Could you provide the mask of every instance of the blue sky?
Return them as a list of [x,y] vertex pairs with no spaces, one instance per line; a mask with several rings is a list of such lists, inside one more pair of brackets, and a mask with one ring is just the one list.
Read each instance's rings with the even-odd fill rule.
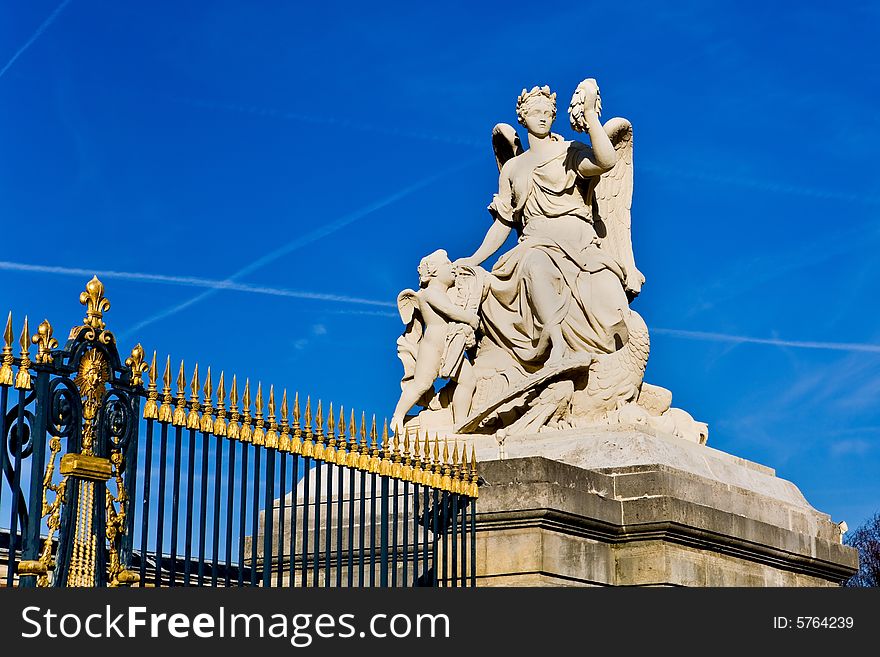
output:
[[[92,272],[100,272],[113,306],[106,318],[124,350],[140,341],[147,350],[263,381],[370,413],[389,416],[398,395],[401,370],[394,346],[402,327],[393,304],[399,290],[417,285],[417,260],[438,247],[457,257],[472,254],[490,223],[486,207],[498,182],[489,136],[496,121],[515,123],[514,103],[521,88],[548,83],[565,102],[581,78],[596,77],[603,91],[604,119],[623,115],[634,123],[636,175],[632,228],[637,262],[648,281],[635,305],[654,333],[647,381],[672,389],[675,403],[710,425],[710,446],[777,468],[779,475],[795,482],[814,506],[853,528],[880,509],[880,313],[874,297],[878,273],[880,190],[877,180],[880,11],[875,3],[558,3],[388,3],[190,2],[119,3],[95,0],[1,0],[0,5],[0,209],[4,246],[0,261],[1,306],[37,321],[47,316],[61,335],[83,315],[77,297]],[[555,131],[572,137],[562,112]]]

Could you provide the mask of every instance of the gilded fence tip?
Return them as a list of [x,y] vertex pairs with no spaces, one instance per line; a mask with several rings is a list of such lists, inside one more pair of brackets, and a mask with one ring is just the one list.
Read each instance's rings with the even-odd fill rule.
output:
[[15,380],[15,388],[22,390],[31,390],[31,377],[29,369],[31,365],[28,351],[30,344],[30,339],[28,325],[28,318],[25,316],[23,328],[20,336],[19,343],[21,347],[19,368]]
[[10,310],[4,332],[4,345],[2,349],[2,363],[0,363],[0,385],[10,386],[13,382],[12,364],[14,363],[14,359],[12,347],[13,340],[12,315]]
[[163,388],[162,393],[163,397],[162,402],[158,410],[158,419],[160,422],[169,423],[172,421],[172,405],[173,397],[171,393],[171,364],[170,355],[167,355],[166,364],[163,376]]
[[390,459],[390,450],[388,430],[388,423],[386,418],[383,425],[381,457],[379,469],[379,474],[382,476],[389,476],[392,471],[392,463]]
[[249,383],[249,378],[246,377],[245,385],[241,400],[242,406],[241,426],[239,433],[239,437],[242,442],[252,442],[253,432],[251,410],[250,408],[251,402]]
[[157,366],[156,361],[157,355],[155,349],[154,351],[148,371],[148,376],[147,399],[145,403],[143,414],[143,419],[152,419],[154,420],[158,418],[158,406],[157,402],[158,398],[157,381]]
[[315,460],[324,459],[324,434],[323,423],[322,402],[319,398],[317,405],[315,417],[314,445],[312,455]]
[[225,374],[222,370],[218,380],[217,393],[217,399],[216,418],[213,424],[213,435],[224,438],[227,434],[226,409],[225,404]]
[[354,409],[350,409],[348,445],[348,453],[346,461],[346,465],[351,468],[357,468],[359,460],[359,448],[357,440],[357,433],[356,418]]
[[233,374],[229,396],[229,421],[227,427],[227,438],[234,440],[238,440],[240,436],[240,425],[239,421],[240,417],[238,410],[237,376]]
[[329,444],[335,448],[336,442],[336,436],[335,432],[336,428],[333,405],[331,401],[328,408],[327,431],[327,436],[329,440]]
[[304,457],[310,457],[313,455],[314,447],[312,424],[311,406],[310,401],[310,396],[307,394],[303,417],[303,425],[302,430],[304,437],[302,445],[301,452]]
[[[52,350],[58,348],[58,341],[53,337],[53,329],[47,318],[38,325],[37,333],[31,336],[31,342],[39,347],[34,361],[39,364],[49,364],[53,362]],[[141,363],[143,363],[143,350],[138,344],[135,349],[140,348]],[[132,350],[133,357],[136,350]],[[126,360],[126,366],[130,362]],[[146,369],[145,363],[142,368]],[[134,371],[131,376],[134,377]]]
[[199,392],[200,385],[199,376],[199,370],[198,363],[195,363],[194,370],[190,385],[190,409],[187,416],[186,427],[190,429],[200,429],[201,420],[199,411],[200,407]]
[[477,462],[475,450],[475,447],[472,443],[471,450],[471,462],[470,471],[471,477],[470,496],[476,499],[479,495],[479,491],[478,482],[479,478],[477,470]]
[[278,426],[275,413],[274,385],[270,385],[268,404],[267,427],[265,442],[266,446],[270,448],[277,449],[278,445],[278,434],[277,432]]
[[212,405],[212,394],[213,390],[211,378],[211,369],[208,365],[206,372],[203,390],[204,398],[204,404],[202,410],[202,414],[199,427],[202,432],[208,434],[214,433],[214,419],[213,417],[214,409]]
[[186,382],[184,361],[181,359],[177,382],[176,406],[172,418],[172,425],[179,427],[185,427],[187,422],[186,407],[186,399],[185,394]]
[[102,331],[105,327],[105,323],[103,320],[103,312],[109,310],[111,306],[110,302],[104,295],[105,289],[103,283],[95,276],[86,284],[86,289],[80,295],[80,303],[87,307],[87,314],[83,321],[85,325],[93,329],[97,332]]
[[291,452],[291,447],[289,413],[289,408],[286,389],[284,389],[282,395],[282,400],[280,410],[280,435],[278,449],[284,452]]

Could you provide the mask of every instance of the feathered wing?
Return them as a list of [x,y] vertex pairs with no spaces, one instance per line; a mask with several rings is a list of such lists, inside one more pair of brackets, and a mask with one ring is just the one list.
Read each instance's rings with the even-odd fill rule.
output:
[[523,152],[522,144],[516,131],[512,126],[506,123],[499,123],[493,128],[492,135],[492,144],[496,159],[497,166],[500,172],[504,164],[513,157]]
[[625,269],[626,276],[625,287],[628,295],[631,299],[638,295],[645,278],[635,265],[631,236],[631,210],[633,190],[633,132],[631,123],[625,119],[617,117],[604,124],[604,128],[618,154],[618,162],[612,169],[602,175],[595,188],[595,196],[599,211],[599,216],[605,225],[607,234],[602,243],[602,247],[608,249]]
[[397,304],[400,316],[405,325],[404,333],[397,339],[398,355],[404,367],[404,375],[401,382],[402,385],[414,376],[415,364],[418,351],[418,345],[423,333],[423,328],[420,316],[418,298],[416,292],[410,289],[405,289],[398,295]]

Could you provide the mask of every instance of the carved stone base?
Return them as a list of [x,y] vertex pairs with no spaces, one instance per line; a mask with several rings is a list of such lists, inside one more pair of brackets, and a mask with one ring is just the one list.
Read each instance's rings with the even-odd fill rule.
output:
[[859,568],[856,551],[840,543],[840,530],[828,515],[813,509],[793,483],[777,478],[773,469],[703,446],[651,433],[635,426],[605,429],[575,430],[554,434],[506,439],[504,459],[499,461],[499,447],[493,438],[476,439],[481,476],[485,479],[478,503],[478,586],[836,586]]

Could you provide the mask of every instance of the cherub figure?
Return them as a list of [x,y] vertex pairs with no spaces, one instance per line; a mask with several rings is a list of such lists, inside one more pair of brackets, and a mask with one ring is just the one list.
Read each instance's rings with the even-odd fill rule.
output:
[[468,413],[476,382],[472,366],[464,353],[476,343],[475,330],[480,326],[477,311],[482,293],[482,271],[469,267],[454,267],[445,250],[440,249],[422,259],[418,267],[420,286],[418,291],[407,289],[398,294],[398,307],[406,328],[403,335],[398,339],[398,354],[404,366],[404,376],[401,383],[402,392],[391,419],[391,426],[396,433],[402,430],[405,413],[422,400],[427,404],[437,378],[448,378],[455,383],[451,404],[454,422],[462,420]]

